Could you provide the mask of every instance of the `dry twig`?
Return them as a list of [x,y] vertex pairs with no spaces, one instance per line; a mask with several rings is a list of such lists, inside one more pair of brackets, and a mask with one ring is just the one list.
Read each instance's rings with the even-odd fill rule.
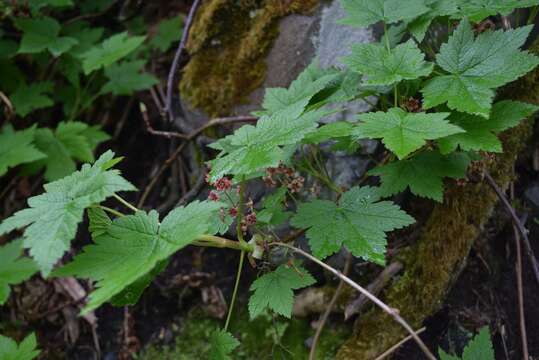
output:
[[174,86],[175,76],[181,56],[186,44],[191,26],[193,20],[197,9],[200,4],[201,0],[195,0],[190,10],[183,30],[182,37],[172,63],[168,76],[165,109],[168,113],[170,122],[174,120],[174,114],[172,108],[172,94]]

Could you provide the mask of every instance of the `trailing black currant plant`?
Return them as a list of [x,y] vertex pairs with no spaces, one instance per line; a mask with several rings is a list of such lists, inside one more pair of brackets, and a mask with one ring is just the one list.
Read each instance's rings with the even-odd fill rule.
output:
[[[538,107],[515,101],[494,101],[496,89],[526,74],[539,63],[539,59],[522,49],[533,26],[495,30],[481,25],[487,17],[510,14],[514,9],[539,5],[539,1],[473,0],[341,0],[347,15],[340,23],[361,28],[382,22],[386,32],[379,42],[353,45],[350,55],[341,60],[347,67],[321,69],[315,60],[288,88],[268,88],[255,125],[246,125],[209,145],[218,154],[208,164],[207,183],[213,187],[207,199],[177,207],[161,218],[155,210],[137,209],[117,194],[137,190],[113,166],[121,160],[108,150],[93,163],[92,148],[107,137],[99,129],[74,120],[98,97],[106,93],[120,94],[151,86],[155,79],[139,72],[145,64],[135,50],[143,46],[152,49],[143,36],[131,36],[123,32],[101,40],[104,31],[81,22],[62,25],[41,10],[73,5],[68,1],[30,1],[32,16],[6,15],[23,34],[19,43],[0,41],[1,49],[12,47],[13,52],[2,55],[0,61],[13,67],[12,57],[41,53],[47,66],[33,64],[38,72],[52,68],[65,73],[65,85],[76,98],[63,101],[66,121],[53,130],[32,125],[18,132],[6,124],[0,143],[0,173],[20,164],[29,172],[45,167],[45,178],[53,181],[45,185],[43,194],[29,198],[27,207],[0,223],[0,235],[21,230],[21,237],[0,248],[0,301],[6,301],[12,284],[20,283],[39,270],[43,277],[74,276],[95,281],[95,286],[81,314],[87,313],[108,302],[116,306],[135,304],[154,277],[166,268],[170,256],[189,245],[237,250],[240,263],[224,329],[212,335],[212,359],[228,359],[238,344],[229,327],[245,258],[255,262],[268,256],[277,247],[315,262],[338,275],[348,284],[367,296],[409,331],[429,358],[435,358],[399,313],[321,261],[344,248],[354,256],[384,267],[388,232],[412,225],[416,220],[388,198],[409,189],[414,195],[442,203],[444,198],[444,178],[464,181],[469,165],[503,149],[498,134],[532,115]],[[296,258],[265,272],[251,284],[248,310],[252,319],[268,311],[290,318],[295,290],[315,284],[315,280]],[[324,162],[328,150],[354,153],[362,139],[380,139],[388,152],[383,162],[367,173],[379,178],[379,186],[367,186],[362,183],[346,190],[336,185]],[[45,81],[11,87],[7,92],[17,116],[24,117],[36,109],[52,105],[53,84]],[[374,96],[379,99],[370,112],[357,114],[356,119],[325,124],[323,120],[350,101]],[[86,213],[93,242],[66,264],[57,265],[69,248]],[[258,205],[248,195],[249,183],[261,179],[273,191]],[[87,162],[79,171],[68,171],[53,146],[62,145],[67,157]],[[312,255],[294,246],[293,240],[304,233]],[[274,229],[289,226],[292,241],[278,238]],[[129,213],[102,205],[109,197],[118,201]],[[441,44],[430,30],[431,24],[444,34]],[[55,29],[54,34],[45,38],[39,35],[43,27]],[[155,48],[167,47],[153,38]],[[31,257],[20,257],[25,248]],[[90,95],[90,89],[101,88]]]

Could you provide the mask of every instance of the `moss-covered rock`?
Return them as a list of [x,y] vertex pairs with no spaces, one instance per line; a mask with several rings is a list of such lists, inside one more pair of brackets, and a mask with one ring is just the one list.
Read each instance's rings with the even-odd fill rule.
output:
[[250,93],[261,85],[266,75],[266,64],[265,59],[278,33],[278,21],[284,16],[295,13],[308,13],[317,7],[319,0],[211,0],[204,3],[199,10],[191,29],[187,49],[192,57],[184,69],[180,86],[180,92],[193,108],[200,109],[212,116],[227,115],[234,104],[240,104]]

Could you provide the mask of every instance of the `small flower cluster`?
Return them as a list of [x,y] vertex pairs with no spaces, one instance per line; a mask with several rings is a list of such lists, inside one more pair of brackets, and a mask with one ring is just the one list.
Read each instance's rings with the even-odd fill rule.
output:
[[415,113],[424,111],[423,110],[422,105],[420,100],[412,97],[410,97],[402,102],[402,106],[407,112],[411,112]]
[[[206,175],[206,182],[215,188],[208,193],[208,200],[215,201],[225,200],[229,205],[228,209],[221,208],[219,212],[220,219],[224,222],[227,215],[236,218],[239,212],[237,200],[233,200],[229,191],[231,191],[233,187],[232,181],[228,177],[223,177],[212,183],[209,179],[209,175]],[[256,214],[254,210],[254,204],[251,198],[245,204],[247,214],[241,219],[241,230],[245,233],[247,232],[247,228],[256,224],[257,220]],[[239,187],[236,187],[236,195],[239,195]]]
[[278,167],[270,167],[266,169],[266,176],[262,177],[267,186],[271,187],[275,187],[279,182],[288,188],[291,193],[297,193],[303,188],[305,180],[302,176],[298,175],[292,168],[288,167],[281,163]]

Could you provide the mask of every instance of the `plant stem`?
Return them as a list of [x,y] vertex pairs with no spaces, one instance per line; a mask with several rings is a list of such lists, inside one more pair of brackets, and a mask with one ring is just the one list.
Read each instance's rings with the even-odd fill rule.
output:
[[108,207],[102,205],[98,205],[99,208],[103,209],[103,210],[112,214],[118,217],[122,217],[126,215],[118,211]]
[[254,246],[246,243],[242,244],[237,241],[235,241],[220,237],[212,235],[202,235],[190,244],[196,246],[207,247],[226,248],[235,250],[239,250],[247,252],[254,252]]
[[398,107],[398,86],[396,83],[394,86],[394,107]]
[[389,51],[387,52],[391,52],[391,49],[388,34],[387,24],[384,21],[384,36],[387,50]]
[[113,197],[119,201],[121,203],[131,210],[135,212],[137,212],[140,210],[134,206],[116,194],[114,194]]
[[229,310],[228,311],[227,318],[225,323],[224,330],[227,331],[231,318],[239,286],[243,264],[245,256],[245,251],[241,251],[239,263],[237,271],[235,284],[234,287],[231,301]]
[[396,320],[399,324],[403,326],[416,342],[425,354],[429,360],[436,360],[436,358],[407,322],[400,316],[398,310],[390,307],[368,291],[352,280],[337,270],[304,251],[289,244],[278,242],[274,242],[268,245],[271,246],[279,246],[288,248],[314,262],[329,271],[352,287],[373,302],[385,312]]

